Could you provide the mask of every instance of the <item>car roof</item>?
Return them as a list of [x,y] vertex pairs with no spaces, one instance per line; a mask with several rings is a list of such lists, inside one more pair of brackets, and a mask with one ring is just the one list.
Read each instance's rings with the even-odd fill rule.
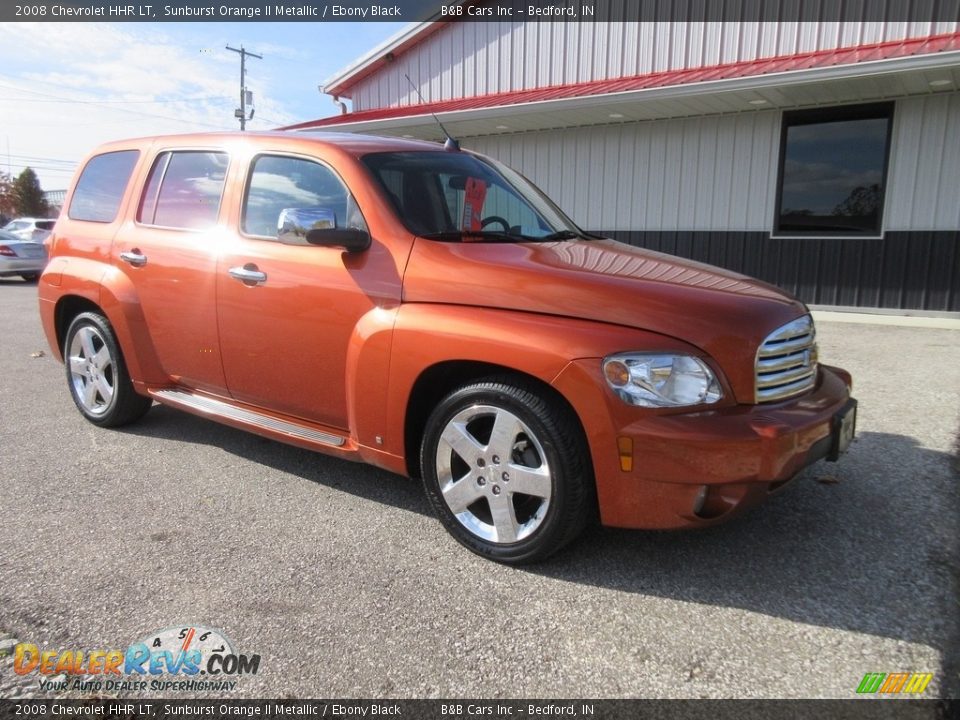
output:
[[220,132],[149,136],[107,143],[96,149],[97,153],[139,148],[154,144],[176,146],[199,146],[232,142],[278,141],[288,147],[316,145],[334,147],[353,155],[359,156],[374,152],[442,151],[444,147],[440,143],[411,139],[338,132],[314,132],[265,131],[261,132]]

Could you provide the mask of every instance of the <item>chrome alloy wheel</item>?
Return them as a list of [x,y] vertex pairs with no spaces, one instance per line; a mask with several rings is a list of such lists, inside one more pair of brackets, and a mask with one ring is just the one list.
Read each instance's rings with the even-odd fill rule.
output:
[[115,393],[115,363],[103,336],[97,328],[86,324],[74,334],[68,352],[70,375],[76,397],[86,411],[93,415],[101,415],[109,409]]
[[441,433],[436,454],[437,477],[443,499],[460,524],[475,536],[489,542],[504,544],[517,542],[530,536],[543,522],[551,501],[553,478],[541,443],[528,426],[509,410],[489,405],[474,405],[463,410],[450,419]]

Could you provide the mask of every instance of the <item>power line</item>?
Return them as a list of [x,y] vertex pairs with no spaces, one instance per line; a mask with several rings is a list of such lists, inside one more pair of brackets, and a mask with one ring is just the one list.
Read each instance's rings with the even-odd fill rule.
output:
[[256,119],[273,125],[279,126],[289,124],[287,123],[281,122],[273,119],[260,116]]
[[[193,102],[214,102],[224,105],[231,105],[230,101],[225,98],[218,96],[197,97],[165,100],[139,101],[101,100],[94,101],[90,100],[79,100],[28,89],[0,84],[0,88],[2,88],[43,95],[44,99],[36,98],[10,98],[0,97],[0,102],[7,101],[38,103],[56,103],[67,102],[77,104],[104,105],[111,104],[167,104]],[[289,123],[261,116],[256,119],[273,125],[281,126]],[[140,113],[145,116],[162,118],[166,117]],[[220,127],[210,125],[208,127]]]
[[7,153],[7,158],[14,158],[22,160],[47,162],[64,163],[75,165],[80,161],[78,160],[71,160],[51,158],[37,156],[13,154]]
[[10,174],[12,175],[19,174],[29,167],[37,173],[41,173],[45,175],[58,175],[72,177],[74,173],[74,171],[69,170],[45,168],[37,166],[22,166],[11,164]]
[[[122,108],[115,108],[115,112],[121,112],[146,117],[161,119],[213,128],[219,130],[225,130],[225,127],[204,122],[140,112],[133,110]],[[0,88],[19,91],[43,96],[73,103],[90,104],[95,105],[104,104],[97,101],[84,101],[32,90],[28,90],[18,87],[0,84]]]
[[[43,163],[29,162],[20,162],[12,161],[8,164],[12,166],[24,168],[28,167],[36,169],[47,169],[65,172],[72,171],[73,168],[69,167],[53,165],[48,165]],[[75,168],[76,165],[72,166]]]
[[113,104],[157,104],[180,103],[206,101],[217,101],[224,104],[229,103],[225,98],[214,96],[202,97],[161,100],[141,100],[137,101],[107,100],[89,101],[91,100],[57,99],[23,98],[11,97],[0,97],[0,101],[10,101],[24,103],[53,103],[70,102],[76,104],[92,104],[96,105]]

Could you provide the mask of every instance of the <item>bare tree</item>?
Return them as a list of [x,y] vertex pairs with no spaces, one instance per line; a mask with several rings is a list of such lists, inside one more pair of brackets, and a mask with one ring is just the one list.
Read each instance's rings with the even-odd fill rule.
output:
[[873,184],[868,186],[859,186],[853,189],[845,200],[838,204],[833,210],[833,215],[837,216],[860,217],[874,215],[879,210],[881,194],[879,184]]

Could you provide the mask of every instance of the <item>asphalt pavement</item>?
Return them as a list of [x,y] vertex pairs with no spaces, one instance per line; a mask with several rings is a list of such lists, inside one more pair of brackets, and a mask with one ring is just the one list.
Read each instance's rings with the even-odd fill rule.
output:
[[[824,322],[818,325],[822,360],[851,369],[860,406],[857,440],[838,464],[815,464],[779,495],[732,523],[701,531],[651,532],[596,529],[546,564],[517,570],[481,560],[457,545],[435,520],[417,483],[378,470],[293,448],[156,405],[141,423],[121,430],[101,430],[82,420],[69,398],[62,366],[51,357],[39,324],[35,285],[0,279],[0,636],[56,650],[122,649],[164,627],[220,628],[239,653],[261,655],[258,673],[239,676],[231,697],[583,697],[852,697],[866,672],[932,672],[925,698],[960,695],[958,584],[960,580],[960,493],[953,455],[960,404],[960,330]],[[0,660],[0,697],[54,697],[37,687],[37,675],[15,676],[10,657]]]

